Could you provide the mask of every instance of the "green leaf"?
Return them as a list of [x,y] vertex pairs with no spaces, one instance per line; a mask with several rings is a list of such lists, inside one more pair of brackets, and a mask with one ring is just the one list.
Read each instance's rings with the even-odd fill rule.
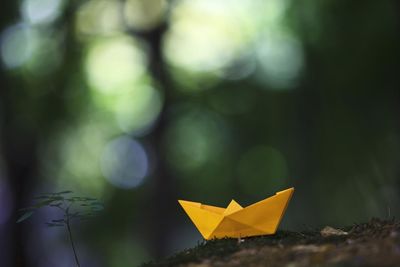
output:
[[33,211],[37,209],[36,207],[25,207],[27,208],[22,208],[18,210],[20,212]]
[[62,202],[58,202],[60,203],[49,204],[49,206],[54,207],[61,207],[62,206]]
[[48,200],[42,201],[37,203],[32,207],[36,208],[40,208],[49,204],[53,202],[54,201],[56,200],[50,199]]
[[55,193],[53,194],[59,195],[63,194],[67,194],[74,193],[72,191],[68,190],[67,191],[63,191]]
[[27,212],[22,215],[21,216],[16,222],[19,223],[27,219],[33,215],[34,211],[29,211]]

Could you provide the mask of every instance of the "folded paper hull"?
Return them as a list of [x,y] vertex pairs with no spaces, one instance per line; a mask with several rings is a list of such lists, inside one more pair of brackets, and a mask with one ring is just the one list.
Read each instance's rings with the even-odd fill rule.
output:
[[233,200],[226,209],[218,207],[210,206],[195,202],[180,200],[178,201],[200,232],[205,239],[229,237],[235,238],[262,235],[274,234],[276,231],[294,191],[294,187],[286,190],[278,192],[273,196],[246,207],[242,207]]

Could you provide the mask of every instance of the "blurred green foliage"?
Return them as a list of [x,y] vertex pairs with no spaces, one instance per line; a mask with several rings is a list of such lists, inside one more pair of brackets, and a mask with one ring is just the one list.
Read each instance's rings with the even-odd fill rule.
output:
[[[101,221],[81,230],[81,238],[88,241],[85,245],[88,263],[99,253],[103,266],[131,266],[151,257],[163,255],[194,244],[200,237],[179,208],[175,199],[186,199],[224,206],[233,198],[246,205],[286,187],[295,186],[297,191],[281,227],[296,229],[323,224],[347,224],[375,216],[398,215],[399,181],[400,131],[398,117],[400,109],[399,53],[400,13],[395,0],[354,2],[342,1],[308,1],[272,0],[230,1],[98,0],[76,1],[24,0],[16,4],[7,3],[3,9],[0,50],[2,63],[1,124],[5,176],[13,197],[3,203],[15,206],[26,204],[28,196],[47,189],[58,190],[70,188],[75,192],[101,197],[108,207]],[[39,255],[20,252],[34,267]],[[28,168],[19,169],[21,163]]]

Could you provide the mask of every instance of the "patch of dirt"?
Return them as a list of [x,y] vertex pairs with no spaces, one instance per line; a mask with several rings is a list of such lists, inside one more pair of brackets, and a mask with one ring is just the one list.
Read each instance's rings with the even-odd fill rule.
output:
[[274,235],[248,238],[240,240],[234,239],[223,239],[207,241],[194,248],[186,250],[162,261],[149,263],[142,265],[148,267],[163,266],[207,267],[211,266],[222,267],[257,266],[276,267],[280,266],[291,267],[322,266],[326,267],[353,266],[391,266],[396,267],[400,266],[400,222],[393,220],[388,221],[377,219],[373,219],[366,223],[358,224],[340,229],[325,227],[321,231],[307,232],[301,232],[279,231]]

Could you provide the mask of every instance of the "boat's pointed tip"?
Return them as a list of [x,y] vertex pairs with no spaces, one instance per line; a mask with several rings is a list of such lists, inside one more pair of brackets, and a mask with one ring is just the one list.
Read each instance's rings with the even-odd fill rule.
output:
[[242,207],[238,202],[233,199],[231,200],[229,205],[234,205]]
[[201,203],[195,202],[184,200],[178,200],[178,202],[182,207],[187,206],[194,206],[198,207],[201,206]]
[[275,194],[288,193],[293,193],[295,189],[296,188],[292,187],[278,192]]

